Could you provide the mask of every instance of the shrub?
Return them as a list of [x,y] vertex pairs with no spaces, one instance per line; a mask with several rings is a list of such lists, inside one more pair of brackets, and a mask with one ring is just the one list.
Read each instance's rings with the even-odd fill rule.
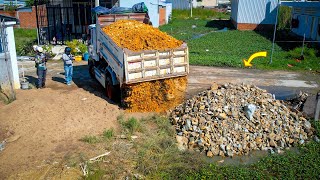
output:
[[87,53],[87,46],[80,41],[75,39],[71,41],[66,41],[66,45],[71,48],[71,53],[75,55],[81,55],[85,53],[86,51]]
[[291,19],[291,15],[292,9],[289,7],[284,6],[280,6],[280,8],[278,16],[278,28],[277,28],[278,30],[289,29],[290,27]]
[[302,51],[303,49],[303,55],[307,58],[316,58],[316,54],[317,54],[316,50],[312,48],[309,48],[305,47],[304,49],[301,47],[297,47],[299,48],[296,48],[292,50],[287,53],[287,57],[292,58],[297,58],[301,56]]

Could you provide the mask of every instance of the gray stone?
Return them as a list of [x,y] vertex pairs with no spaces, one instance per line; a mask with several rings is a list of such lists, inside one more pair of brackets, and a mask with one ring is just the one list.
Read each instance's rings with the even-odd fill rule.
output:
[[307,117],[314,118],[316,105],[316,95],[312,95],[314,96],[308,96],[303,106],[303,112],[309,116]]
[[305,121],[304,124],[305,129],[309,130],[311,127],[311,123],[309,121]]

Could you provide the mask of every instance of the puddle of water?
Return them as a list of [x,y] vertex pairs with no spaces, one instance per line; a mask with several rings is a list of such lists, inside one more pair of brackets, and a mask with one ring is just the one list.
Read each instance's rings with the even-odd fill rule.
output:
[[298,97],[300,90],[298,89],[293,88],[289,87],[270,86],[259,86],[259,88],[264,89],[266,89],[269,93],[274,94],[276,99],[281,100],[290,100],[295,98]]
[[228,28],[226,27],[220,30],[212,31],[211,31],[207,33],[196,35],[192,36],[192,38],[188,40],[190,40],[198,39],[208,34],[215,32],[223,32],[228,31]]

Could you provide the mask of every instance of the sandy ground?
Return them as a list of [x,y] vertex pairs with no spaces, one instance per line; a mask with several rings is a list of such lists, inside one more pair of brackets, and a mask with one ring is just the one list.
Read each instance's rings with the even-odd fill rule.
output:
[[[77,153],[83,153],[89,157],[93,157],[99,154],[104,153],[103,148],[93,148],[93,146],[78,140],[86,135],[97,135],[102,133],[105,128],[113,128],[118,129],[117,116],[126,112],[119,108],[119,106],[107,100],[103,93],[102,87],[94,80],[90,79],[87,69],[86,62],[77,63],[74,69],[74,83],[71,87],[64,84],[63,69],[61,62],[50,62],[49,66],[46,89],[17,90],[17,100],[8,105],[0,105],[0,142],[5,139],[8,139],[4,150],[0,152],[0,179],[4,179],[15,174],[33,169],[36,169],[46,164],[53,164],[59,162],[67,156]],[[281,92],[286,91],[295,92],[301,90],[315,91],[319,89],[319,75],[304,75],[288,72],[272,72],[267,73],[263,71],[219,68],[201,67],[191,66],[189,80],[189,85],[187,95],[189,97],[200,91],[209,87],[212,82],[217,82],[221,84],[228,82],[254,84]],[[34,83],[36,80],[35,70],[32,62],[23,62],[25,72],[30,82]],[[131,115],[138,116],[144,116],[144,114],[135,113]]]
[[[45,163],[59,162],[61,158],[70,153],[85,152],[89,156],[94,156],[96,152],[91,146],[79,141],[80,138],[92,134],[94,135],[101,134],[105,128],[113,128],[117,129],[117,117],[121,112],[118,106],[108,102],[105,98],[101,89],[94,81],[88,85],[84,82],[78,83],[80,79],[74,81],[79,84],[74,84],[71,86],[67,86],[59,81],[64,77],[57,72],[48,72],[47,88],[43,89],[17,90],[17,100],[8,105],[2,106],[0,110],[0,137],[5,138],[11,137],[7,141],[14,141],[7,143],[4,150],[0,154],[0,179],[8,178],[8,175],[37,167]],[[97,86],[97,88],[90,86],[92,84]],[[74,74],[79,76],[80,71]],[[30,76],[36,77],[31,72]]]

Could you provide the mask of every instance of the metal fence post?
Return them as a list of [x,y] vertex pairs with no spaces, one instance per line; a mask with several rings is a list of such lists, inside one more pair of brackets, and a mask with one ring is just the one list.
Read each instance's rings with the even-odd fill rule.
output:
[[316,101],[315,116],[315,121],[318,121],[319,120],[320,110],[320,92],[317,93]]

